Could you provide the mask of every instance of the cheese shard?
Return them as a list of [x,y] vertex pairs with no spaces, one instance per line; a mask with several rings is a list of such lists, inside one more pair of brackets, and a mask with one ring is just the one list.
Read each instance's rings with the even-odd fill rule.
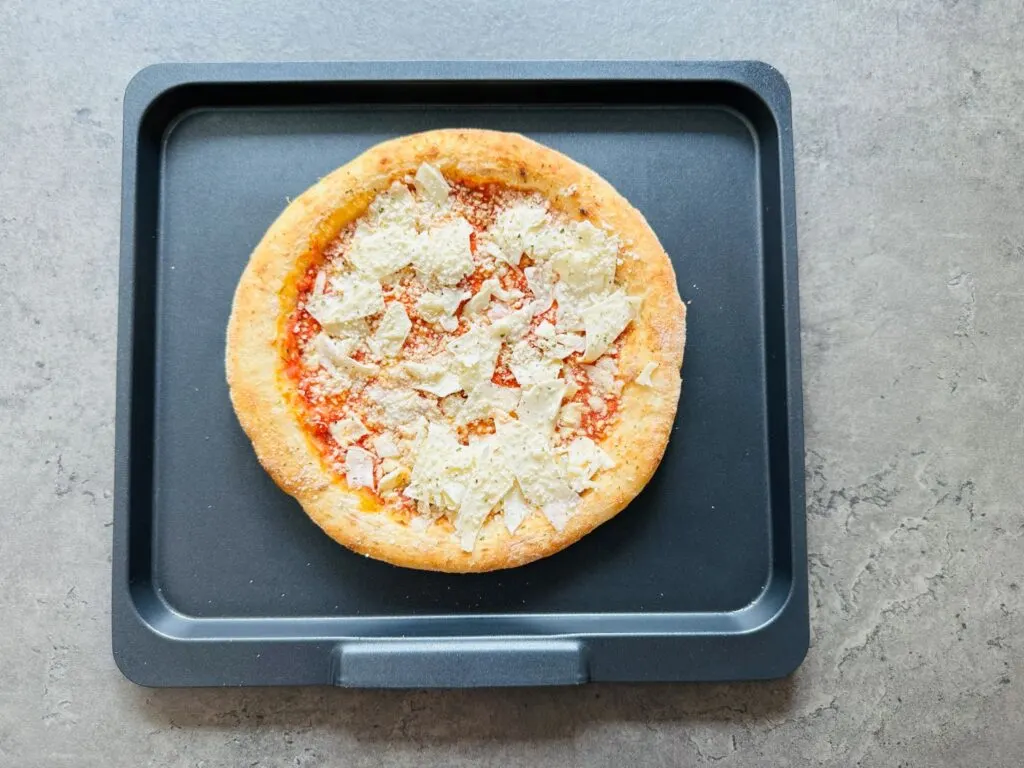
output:
[[404,466],[400,466],[382,475],[378,485],[378,492],[385,493],[394,490],[399,487],[408,475],[408,471]]
[[547,322],[543,322],[535,330],[537,345],[546,358],[562,360],[575,352],[583,352],[585,348],[585,338],[574,333],[557,333],[554,326]]
[[560,410],[558,416],[558,424],[565,427],[574,428],[580,425],[582,421],[583,408],[582,403],[576,402],[568,402]]
[[420,317],[428,322],[440,324],[446,330],[451,331],[458,327],[458,320],[454,316],[462,302],[472,295],[467,291],[450,288],[444,288],[437,292],[430,292],[422,294],[415,304],[415,310]]
[[353,488],[363,487],[374,488],[374,470],[372,454],[359,447],[350,447],[346,453],[346,475],[349,486]]
[[535,307],[537,314],[546,311],[552,304],[554,297],[554,271],[549,262],[524,268],[523,273],[530,290],[534,295]]
[[470,391],[478,385],[491,379],[501,347],[501,340],[493,337],[485,326],[476,325],[462,335],[448,342],[447,348],[452,353],[455,363],[454,368],[464,389]]
[[582,314],[586,335],[586,347],[583,357],[583,362],[593,362],[606,352],[609,347],[633,319],[639,300],[628,296],[623,291],[617,291],[584,310]]
[[369,219],[375,226],[397,226],[407,229],[415,227],[417,222],[416,202],[412,194],[404,184],[395,181],[386,191],[376,197],[369,207]]
[[[582,253],[586,263],[581,263],[574,270],[574,276],[582,270],[598,269],[602,275],[606,272],[605,265],[607,246],[601,239],[602,235],[607,236],[588,222],[563,221],[553,219],[544,205],[531,200],[524,200],[511,205],[499,213],[487,234],[499,247],[510,264],[517,267],[524,253],[536,263],[559,259],[564,254]],[[612,264],[614,269],[616,245],[612,245],[613,253]],[[591,279],[587,285],[597,284]]]
[[502,447],[502,453],[512,470],[527,501],[532,505],[539,508],[557,530],[562,530],[571,514],[579,503],[579,497],[572,489],[560,470],[550,449],[549,441],[538,432],[517,421],[496,425],[495,437]]
[[344,447],[359,440],[359,439],[370,433],[358,418],[346,417],[331,424],[328,429],[331,436],[339,446]]
[[488,233],[490,239],[496,244],[506,261],[513,265],[518,265],[524,254],[533,256],[538,240],[543,238],[548,220],[547,210],[541,205],[527,201],[520,201],[506,208],[499,213]]
[[311,296],[315,298],[322,296],[326,287],[327,279],[327,274],[325,270],[321,269],[317,274],[314,280],[314,286],[312,290]]
[[404,307],[400,302],[395,301],[388,304],[374,337],[375,345],[381,355],[388,357],[394,357],[398,355],[411,329],[412,325]]
[[407,497],[429,504],[443,510],[456,510],[465,490],[464,479],[473,462],[473,451],[459,443],[455,432],[445,424],[430,423],[424,438],[417,451],[409,483],[404,492]]
[[439,169],[427,163],[421,163],[414,177],[414,184],[418,193],[424,198],[437,205],[445,203],[449,195],[450,187]]
[[594,393],[598,395],[617,394],[620,390],[620,384],[616,378],[618,371],[617,361],[611,357],[603,357],[594,363],[582,367],[592,386]]
[[385,432],[371,439],[371,442],[377,455],[382,458],[393,458],[400,455],[400,451],[398,445],[392,437]]
[[320,333],[314,338],[312,347],[317,356],[322,360],[327,362],[336,369],[345,373],[359,377],[365,377],[375,375],[379,372],[379,366],[354,360],[350,355],[357,343],[351,339],[336,340],[324,333]]
[[346,253],[346,257],[359,273],[375,280],[384,280],[413,262],[420,244],[418,233],[414,226],[389,225],[372,229],[361,223],[356,229]]
[[507,412],[514,410],[519,402],[520,392],[519,388],[499,386],[488,380],[479,384],[470,391],[466,399],[455,415],[455,423],[462,425],[478,420],[491,417],[494,411]]
[[361,318],[374,315],[384,310],[384,302],[379,281],[355,273],[351,273],[330,281],[331,286],[335,292],[314,298],[307,302],[306,309],[327,333],[342,329],[348,324]]
[[518,339],[527,333],[534,313],[532,303],[529,303],[519,309],[508,313],[492,322],[490,329],[490,335],[510,341]]
[[413,379],[412,387],[440,397],[445,397],[462,389],[463,387],[458,376],[451,372],[444,366],[438,363],[422,363],[410,361],[403,364],[404,369]]
[[651,377],[658,366],[658,363],[650,360],[644,367],[636,378],[635,380],[637,384],[648,387],[654,386]]
[[513,484],[513,472],[503,459],[495,439],[479,440],[472,470],[467,477],[464,493],[454,523],[463,551],[472,552],[481,527],[493,508],[501,501]]
[[355,340],[349,339],[335,340],[327,334],[320,332],[313,340],[311,347],[317,356],[333,365],[338,365],[343,359],[348,358],[355,346]]
[[445,286],[453,286],[473,270],[474,266],[470,243],[473,227],[464,219],[459,217],[427,230],[421,233],[419,246],[413,263],[420,278],[423,282],[434,281]]
[[570,498],[563,500],[561,499],[547,503],[541,509],[542,512],[556,530],[560,532],[564,530],[567,525],[579,502],[578,497],[574,494]]
[[522,297],[522,293],[516,289],[508,290],[503,289],[498,279],[494,278],[487,278],[481,284],[476,294],[467,302],[465,309],[466,314],[477,314],[485,309],[493,296],[502,301],[510,301]]
[[509,532],[514,533],[519,526],[530,514],[530,510],[522,493],[517,484],[514,483],[503,499],[502,504],[502,510],[504,521]]
[[561,366],[558,360],[544,358],[538,350],[526,340],[521,340],[513,345],[509,359],[509,367],[520,386],[524,387],[534,384],[557,379],[561,370]]
[[556,416],[559,410],[565,389],[565,382],[561,380],[554,380],[531,385],[523,389],[520,401],[517,408],[517,414],[520,422],[546,438],[550,437]]
[[412,427],[426,421],[429,416],[435,418],[439,415],[436,402],[404,387],[386,388],[379,386],[372,386],[366,389],[366,400],[375,408],[379,408],[382,421],[389,427],[400,430]]
[[617,239],[587,221],[573,222],[570,226],[572,239],[572,243],[552,254],[551,260],[559,279],[576,293],[582,295],[598,295],[606,293],[613,286],[617,262],[619,244]]
[[611,468],[615,466],[615,461],[592,440],[586,437],[578,437],[569,445],[566,458],[566,472],[570,485],[574,491],[581,492],[594,486],[590,481],[596,473],[602,470]]

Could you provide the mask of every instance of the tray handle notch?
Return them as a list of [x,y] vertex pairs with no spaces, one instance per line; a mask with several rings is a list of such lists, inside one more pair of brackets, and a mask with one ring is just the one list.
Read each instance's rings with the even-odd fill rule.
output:
[[357,639],[341,641],[332,651],[331,676],[333,684],[342,687],[416,688],[493,687],[582,684],[588,680],[585,646],[579,639],[525,638],[453,639],[417,638],[413,639]]

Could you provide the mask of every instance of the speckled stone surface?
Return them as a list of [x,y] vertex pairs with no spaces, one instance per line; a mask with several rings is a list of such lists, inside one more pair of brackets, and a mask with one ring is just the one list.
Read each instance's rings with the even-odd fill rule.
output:
[[[559,2],[445,2],[317,3],[178,3],[4,0],[0,9],[0,482],[6,499],[0,529],[0,765],[13,767],[567,765],[1019,766],[1024,763],[1024,127],[1024,15],[1018,0],[795,2],[591,2],[582,14]],[[109,580],[122,88],[136,70],[155,61],[503,57],[508,58],[761,58],[780,68],[792,84],[796,143],[807,424],[812,647],[800,671],[782,682],[731,685],[586,686],[579,689],[448,692],[359,692],[323,689],[153,691],[122,679],[109,651]]]

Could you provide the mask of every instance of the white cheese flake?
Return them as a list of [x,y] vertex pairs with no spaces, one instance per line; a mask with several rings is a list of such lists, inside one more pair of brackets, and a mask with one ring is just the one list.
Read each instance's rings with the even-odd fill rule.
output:
[[650,360],[644,367],[636,378],[635,380],[637,384],[648,387],[653,387],[653,382],[651,376],[658,367],[658,363]]
[[500,248],[510,264],[517,266],[524,254],[536,261],[543,262],[566,250],[577,246],[579,239],[576,234],[579,225],[572,221],[554,219],[544,205],[534,201],[524,200],[511,205],[499,213],[488,234]]
[[493,296],[502,301],[513,301],[522,297],[522,293],[516,289],[507,290],[503,289],[498,279],[494,278],[487,278],[482,283],[478,291],[467,303],[464,311],[468,314],[476,314],[482,312],[487,306]]
[[351,339],[344,339],[338,340],[331,338],[328,334],[320,332],[313,340],[311,347],[315,354],[332,365],[339,365],[343,359],[347,359],[356,345],[356,341]]
[[359,440],[361,438],[370,433],[358,418],[347,417],[329,424],[328,430],[331,436],[340,447],[344,447]]
[[561,368],[559,361],[545,358],[541,355],[540,351],[526,340],[521,340],[512,346],[509,361],[509,367],[520,386],[525,386],[558,379]]
[[402,433],[404,429],[413,437],[421,430],[425,433],[427,421],[439,418],[440,413],[435,401],[403,386],[388,388],[380,386],[371,386],[367,388],[365,398],[370,407],[379,413],[380,420],[386,428],[394,429]]
[[453,286],[473,270],[474,266],[470,243],[470,237],[474,228],[461,216],[420,233],[421,242],[416,254],[414,265],[421,281],[435,281],[442,285]]
[[435,362],[425,363],[408,361],[403,364],[404,369],[414,380],[411,386],[415,388],[443,398],[456,392],[463,388],[459,378],[443,365]]
[[378,492],[383,493],[393,490],[399,487],[408,476],[408,469],[402,466],[398,466],[382,475],[378,485]]
[[347,481],[350,487],[354,488],[363,487],[374,488],[374,470],[372,454],[359,447],[352,447],[347,450],[345,459]]
[[470,391],[478,385],[491,379],[501,347],[501,340],[493,337],[485,326],[476,325],[464,334],[448,342],[447,348],[453,354],[456,365],[454,367],[465,390]]
[[351,273],[329,281],[335,293],[322,295],[307,302],[306,309],[328,334],[336,335],[352,322],[364,317],[375,315],[384,310],[384,302],[380,284],[377,280],[368,279],[361,275]]
[[593,362],[606,352],[609,347],[633,319],[639,300],[628,296],[623,291],[617,291],[583,311],[582,315],[586,333],[586,349],[582,358],[584,362]]
[[480,383],[469,392],[468,396],[456,413],[455,418],[456,423],[462,425],[478,420],[492,417],[495,411],[506,413],[515,410],[520,398],[520,392],[519,388],[500,386],[489,380]]
[[376,364],[358,361],[354,359],[350,358],[343,362],[342,367],[349,373],[360,377],[365,378],[377,375],[380,371],[380,367]]
[[453,430],[445,424],[431,423],[428,427],[426,436],[416,453],[409,484],[403,493],[409,498],[433,505],[438,508],[455,511],[465,491],[465,477],[472,466],[474,455],[472,450],[460,444]]
[[604,231],[595,227],[588,221],[572,222],[571,229],[572,243],[551,256],[552,262],[561,281],[576,293],[582,295],[600,295],[605,293],[613,286],[618,252],[618,242]]
[[481,527],[492,510],[502,499],[511,487],[514,479],[512,471],[502,457],[494,438],[479,441],[472,471],[467,477],[465,490],[455,521],[455,526],[463,551],[472,551]]
[[509,532],[514,533],[519,526],[530,514],[530,510],[517,483],[514,483],[504,498],[502,504],[502,509],[504,521]]
[[547,439],[519,421],[497,425],[495,437],[500,442],[507,464],[512,470],[527,501],[534,506],[539,508],[557,530],[562,530],[580,498],[571,488],[555,461]]
[[418,193],[426,199],[435,204],[440,205],[446,202],[450,191],[450,187],[439,169],[427,163],[422,163],[415,174],[414,183]]
[[508,313],[492,322],[490,332],[492,336],[510,341],[522,338],[527,332],[534,313],[532,302],[519,309]]
[[578,437],[569,445],[566,457],[566,470],[570,485],[574,491],[581,492],[593,486],[591,480],[595,474],[605,469],[609,469],[615,466],[615,461],[592,440],[586,437]]
[[545,357],[556,360],[561,360],[576,352],[582,352],[585,348],[585,337],[572,333],[556,333],[555,327],[547,322],[543,322],[535,330],[537,345]]
[[314,281],[314,286],[311,294],[312,298],[318,298],[323,295],[327,281],[327,274],[325,270],[319,270]]
[[[458,289],[446,288],[436,292],[425,293],[418,298],[415,305],[416,312],[424,321],[441,324],[447,330],[454,330],[458,325],[458,321],[454,316],[462,302],[471,297],[470,292]],[[445,327],[453,321],[455,327]]]
[[348,339],[334,339],[324,333],[320,333],[314,338],[312,347],[317,356],[321,361],[325,361],[339,371],[352,376],[365,377],[376,375],[379,371],[379,366],[355,360],[350,356],[357,344],[356,340]]
[[576,402],[568,402],[560,410],[558,416],[558,425],[573,428],[579,426],[582,420],[583,408],[582,403]]
[[547,310],[552,304],[554,297],[554,271],[549,262],[524,268],[523,273],[530,290],[534,295],[535,305],[538,314]]
[[393,458],[400,455],[400,451],[398,445],[392,437],[385,432],[371,439],[371,442],[377,455],[382,458]]
[[411,329],[412,324],[401,302],[395,301],[388,304],[374,337],[374,343],[382,356],[393,357],[398,355]]
[[573,377],[567,375],[566,382],[566,390],[563,396],[567,399],[571,399],[573,397],[579,392],[580,388]]
[[416,202],[412,194],[404,184],[396,181],[385,192],[377,196],[369,207],[369,222],[377,226],[397,226],[408,229],[416,226],[417,218]]
[[356,229],[345,256],[359,273],[375,280],[385,280],[414,261],[420,242],[415,226],[389,225],[372,229],[362,223]]
[[618,394],[619,385],[616,379],[618,368],[616,360],[611,357],[602,357],[591,365],[586,365],[582,367],[592,385],[594,392],[599,395]]
[[579,497],[570,491],[571,495],[544,504],[541,508],[542,512],[556,530],[560,532],[564,530],[568,522],[579,503]]
[[565,389],[565,381],[556,380],[534,384],[524,388],[517,409],[517,414],[520,422],[546,437],[550,436],[554,423],[555,418],[559,410]]

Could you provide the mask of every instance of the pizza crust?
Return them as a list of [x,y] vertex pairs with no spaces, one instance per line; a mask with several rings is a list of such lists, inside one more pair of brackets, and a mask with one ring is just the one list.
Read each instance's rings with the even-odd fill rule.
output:
[[[262,466],[282,489],[297,499],[311,519],[336,541],[357,552],[401,566],[451,572],[485,571],[521,565],[560,551],[618,513],[643,489],[661,461],[674,419],[680,391],[686,317],[671,262],[643,216],[597,174],[565,156],[517,134],[471,129],[448,129],[412,135],[381,143],[327,176],[294,200],[279,216],[253,252],[238,285],[227,330],[226,372],[233,406]],[[615,278],[628,294],[643,297],[639,313],[619,341],[619,376],[625,381],[618,418],[599,445],[616,461],[616,467],[599,473],[563,531],[556,531],[540,513],[530,514],[511,535],[496,513],[485,522],[472,552],[464,552],[450,527],[438,523],[418,532],[386,512],[372,493],[349,489],[343,479],[325,467],[318,451],[297,418],[282,363],[281,344],[284,320],[295,306],[298,280],[322,249],[395,180],[414,173],[426,161],[454,180],[491,181],[542,194],[554,210],[609,228],[637,258],[622,261]],[[658,363],[648,387],[635,381],[648,362]]]

